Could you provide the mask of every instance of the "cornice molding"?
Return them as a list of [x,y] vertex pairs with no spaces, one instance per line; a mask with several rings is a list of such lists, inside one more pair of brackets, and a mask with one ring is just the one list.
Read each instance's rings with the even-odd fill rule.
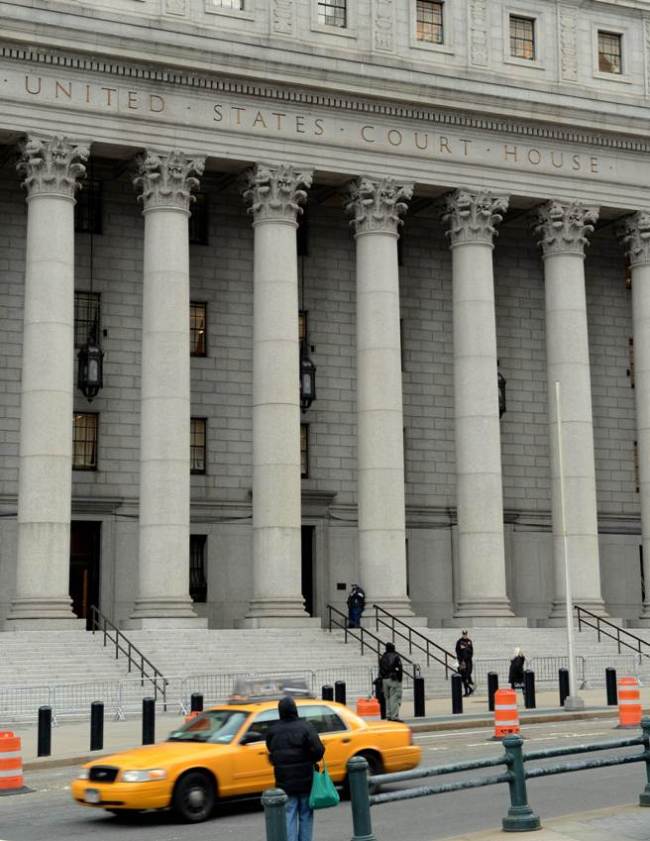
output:
[[447,127],[464,128],[508,134],[525,139],[572,143],[616,150],[646,153],[650,152],[650,143],[640,139],[620,137],[588,130],[573,129],[521,120],[477,115],[439,108],[429,109],[416,106],[406,106],[392,101],[377,101],[343,94],[337,95],[275,84],[259,84],[187,71],[157,69],[147,65],[121,61],[110,61],[66,53],[3,45],[0,49],[0,59],[28,63],[66,70],[78,70],[108,75],[120,79],[132,79],[155,82],[192,89],[212,91],[258,98],[263,100],[313,106],[360,114],[401,118]]

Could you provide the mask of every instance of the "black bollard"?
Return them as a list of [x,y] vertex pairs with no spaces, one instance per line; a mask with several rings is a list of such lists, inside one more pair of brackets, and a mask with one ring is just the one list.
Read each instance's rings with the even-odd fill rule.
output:
[[499,687],[498,676],[497,672],[488,672],[487,675],[488,699],[488,707],[489,711],[493,712],[495,703],[494,696]]
[[91,705],[90,734],[90,751],[103,750],[104,726],[104,703],[95,700]]
[[607,703],[608,706],[616,706],[618,702],[617,687],[617,677],[616,670],[609,666],[606,670],[606,681]]
[[47,706],[40,706],[38,712],[38,720],[37,753],[38,757],[51,755],[51,740],[52,714],[51,707]]
[[142,702],[142,745],[155,744],[155,700],[152,698],[144,698]]
[[191,693],[191,712],[200,712],[204,710],[203,693]]
[[558,673],[559,675],[559,692],[560,706],[564,706],[565,700],[569,695],[569,671],[565,668],[560,668]]
[[531,670],[525,670],[524,675],[524,700],[526,709],[536,709],[535,679],[535,673]]
[[321,699],[327,701],[334,701],[334,690],[332,685],[323,685],[322,688]]
[[345,681],[336,681],[334,685],[334,700],[338,703],[345,705],[346,703],[346,685]]
[[414,678],[414,717],[425,717],[425,685],[424,678],[420,676]]
[[462,679],[460,675],[454,672],[451,677],[452,710],[452,714],[463,714],[462,688]]

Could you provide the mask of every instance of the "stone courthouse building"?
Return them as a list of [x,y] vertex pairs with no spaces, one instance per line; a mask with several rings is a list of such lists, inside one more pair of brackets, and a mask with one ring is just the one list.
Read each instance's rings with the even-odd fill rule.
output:
[[5,629],[77,626],[94,605],[124,627],[265,627],[324,622],[328,603],[343,607],[352,583],[361,582],[371,602],[430,625],[542,624],[561,620],[563,592],[563,513],[575,601],[635,624],[650,619],[650,6],[649,0],[23,0],[0,0],[0,622]]

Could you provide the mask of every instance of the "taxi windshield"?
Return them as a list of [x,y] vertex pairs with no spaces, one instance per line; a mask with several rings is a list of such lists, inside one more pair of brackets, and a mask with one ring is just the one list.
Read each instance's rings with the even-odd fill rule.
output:
[[250,713],[242,711],[229,709],[207,711],[184,724],[181,728],[173,731],[168,738],[168,741],[179,741],[213,743],[225,744],[230,743]]

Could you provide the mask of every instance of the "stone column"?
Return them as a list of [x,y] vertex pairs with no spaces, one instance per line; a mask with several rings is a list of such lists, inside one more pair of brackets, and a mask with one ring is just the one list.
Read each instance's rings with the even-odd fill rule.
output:
[[641,616],[635,625],[650,627],[650,212],[641,211],[624,220],[620,234],[629,259],[632,277],[632,302],[634,357],[634,373],[637,431],[637,447],[641,516],[644,573],[646,593]]
[[507,594],[505,567],[495,308],[493,273],[493,241],[497,226],[508,205],[508,198],[489,193],[460,190],[447,198],[446,220],[452,255],[453,289],[453,335],[458,538],[458,572],[456,613],[450,623],[455,625],[510,624],[515,622]]
[[24,177],[28,203],[21,399],[18,510],[18,547],[16,589],[7,623],[7,628],[78,627],[80,623],[73,614],[69,594],[74,343],[74,195],[85,172],[83,163],[88,157],[88,149],[62,137],[44,138],[31,137],[23,146],[18,169]]
[[600,613],[604,612],[600,577],[596,488],[589,353],[584,270],[584,249],[598,216],[598,209],[577,204],[551,201],[539,210],[536,231],[539,235],[544,260],[547,374],[551,465],[555,595],[549,622],[553,624],[565,621],[563,538],[560,532],[560,482],[557,443],[555,382],[560,382],[563,444],[565,497],[568,557],[574,602]]
[[144,220],[143,298],[142,333],[138,591],[133,612],[125,627],[193,627],[206,622],[196,617],[189,594],[190,440],[189,269],[189,246],[188,221],[192,190],[199,185],[193,174],[203,173],[204,159],[192,159],[178,150],[163,154],[149,152],[138,159],[138,174],[133,183],[141,190]]
[[376,602],[391,612],[405,616],[413,616],[406,590],[405,504],[399,286],[397,242],[400,219],[413,192],[413,185],[397,183],[392,178],[378,179],[363,177],[351,184],[347,209],[351,215],[356,243],[357,319],[358,519],[360,579],[366,594],[368,608]]
[[311,185],[311,173],[299,171],[288,165],[270,166],[259,164],[248,173],[244,196],[253,219],[254,239],[253,410],[253,540],[254,590],[247,617],[240,624],[247,627],[274,627],[304,625],[312,622],[305,611],[301,583],[301,499],[298,314],[297,217],[306,198],[305,188]]

